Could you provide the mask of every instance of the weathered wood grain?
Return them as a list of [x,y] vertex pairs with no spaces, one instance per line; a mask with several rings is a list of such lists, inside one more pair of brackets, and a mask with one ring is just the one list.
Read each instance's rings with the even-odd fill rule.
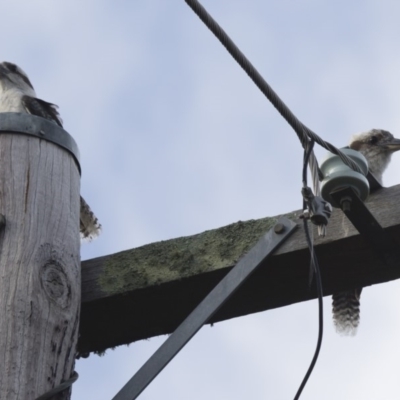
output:
[[[56,145],[40,139],[23,135],[1,133],[0,138],[0,213],[5,215],[6,227],[0,234],[0,357],[1,361],[0,376],[0,398],[9,400],[34,399],[69,378],[74,370],[75,354],[78,330],[80,298],[79,185],[80,179],[78,169],[71,155]],[[68,399],[67,391],[53,399]]]
[[[276,221],[275,217],[236,223],[189,237],[179,238],[151,244],[105,257],[84,261],[82,265],[82,310],[78,350],[82,354],[92,351],[102,351],[111,347],[158,335],[171,333],[215,285]],[[358,233],[340,210],[333,210],[326,238],[316,238],[315,245],[321,268],[325,295],[359,286],[366,286],[400,278],[399,256],[400,232],[400,185],[375,192],[368,200],[368,207],[383,227],[393,235],[396,244],[392,256],[393,263],[380,259]],[[299,224],[299,228],[243,286],[213,318],[211,322],[219,321],[315,298],[317,289],[308,286],[309,254],[297,211],[286,215]]]

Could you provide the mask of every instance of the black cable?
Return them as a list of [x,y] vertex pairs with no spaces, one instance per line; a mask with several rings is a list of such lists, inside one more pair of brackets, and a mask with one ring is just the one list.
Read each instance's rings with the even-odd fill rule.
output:
[[[317,344],[315,352],[309,367],[295,396],[294,400],[298,400],[315,366],[320,352],[323,334],[323,295],[321,275],[317,257],[316,256],[309,230],[308,224],[308,220],[304,217],[303,222],[306,239],[310,252],[311,260],[311,264],[316,277],[316,281],[318,300],[318,304],[319,324]],[[303,174],[302,173],[303,187],[307,187],[307,169],[308,161],[314,144],[311,140],[304,153]],[[306,209],[306,203],[303,199],[303,209]]]
[[315,352],[313,358],[305,376],[293,400],[298,400],[313,370],[315,365],[318,358],[321,347],[323,334],[323,297],[322,284],[318,260],[317,260],[308,228],[308,222],[304,219],[303,223],[307,242],[310,250],[311,256],[311,261],[314,266],[314,270],[316,277],[317,290],[318,294],[319,316],[319,327],[317,344]]
[[316,134],[297,119],[297,118],[274,91],[264,79],[252,64],[233,42],[227,34],[197,0],[184,0],[189,6],[217,38],[226,49],[278,111],[294,130],[299,138],[303,148],[306,148],[308,137],[329,151],[339,156],[345,164],[357,172],[362,173],[360,167],[352,160],[331,144],[323,140]]
[[62,392],[71,387],[73,383],[77,380],[79,376],[77,372],[75,371],[74,371],[71,377],[67,380],[61,383],[61,384],[42,395],[36,398],[35,400],[49,400],[53,398],[56,395]]

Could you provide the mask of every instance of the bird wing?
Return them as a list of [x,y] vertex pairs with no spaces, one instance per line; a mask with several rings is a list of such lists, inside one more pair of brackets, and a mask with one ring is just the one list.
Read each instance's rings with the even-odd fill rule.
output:
[[62,128],[62,120],[57,110],[57,106],[53,104],[37,98],[26,95],[22,97],[22,103],[27,113],[41,117],[50,120],[54,122]]

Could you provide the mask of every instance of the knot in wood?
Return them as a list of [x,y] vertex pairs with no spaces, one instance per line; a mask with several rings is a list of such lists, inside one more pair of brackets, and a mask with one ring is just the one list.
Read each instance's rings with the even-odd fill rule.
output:
[[69,307],[71,298],[71,287],[67,276],[62,265],[54,261],[50,261],[41,268],[40,277],[43,289],[50,300],[55,303],[62,308],[66,308]]

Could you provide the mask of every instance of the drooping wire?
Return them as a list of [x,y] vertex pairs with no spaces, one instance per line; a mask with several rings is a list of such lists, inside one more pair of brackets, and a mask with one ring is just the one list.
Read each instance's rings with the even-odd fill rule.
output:
[[302,169],[302,181],[303,187],[307,187],[307,166],[309,162],[310,156],[312,154],[315,142],[314,140],[309,140],[307,144],[304,148],[303,168]]
[[319,269],[318,261],[315,255],[312,242],[308,228],[308,221],[304,219],[303,223],[307,242],[310,250],[311,256],[311,261],[314,266],[314,270],[316,278],[316,282],[318,295],[318,306],[319,324],[318,337],[316,349],[312,360],[305,376],[293,400],[298,400],[313,370],[315,365],[318,358],[321,347],[323,334],[323,297],[321,277]]
[[[318,321],[319,326],[317,344],[315,352],[309,367],[297,392],[293,400],[298,400],[315,366],[320,352],[323,334],[323,293],[320,269],[313,245],[313,241],[311,237],[307,219],[303,217],[303,222],[306,239],[310,251],[312,271],[315,275],[318,299]],[[310,154],[312,154],[312,150],[315,143],[311,140],[305,149],[304,154],[303,171],[302,175],[303,187],[307,187],[307,165],[309,161]],[[306,203],[303,199],[303,210],[306,209]]]
[[[295,131],[303,147],[306,148],[307,142],[311,139],[329,151],[339,156],[344,163],[357,172],[363,173],[358,165],[351,159],[330,143],[325,141],[303,124],[297,118],[280,98],[264,79],[252,64],[233,42],[227,34],[197,0],[184,0],[188,5],[211,31],[257,86]],[[313,153],[310,156],[311,164],[316,164],[316,160],[312,161],[315,157]]]
[[[317,160],[314,154],[313,150],[311,150],[311,153],[309,157],[309,165],[311,172],[313,184],[314,192],[315,196],[321,196],[320,181],[321,178]],[[317,226],[318,233],[320,237],[325,237],[326,235],[326,225],[321,224]]]

